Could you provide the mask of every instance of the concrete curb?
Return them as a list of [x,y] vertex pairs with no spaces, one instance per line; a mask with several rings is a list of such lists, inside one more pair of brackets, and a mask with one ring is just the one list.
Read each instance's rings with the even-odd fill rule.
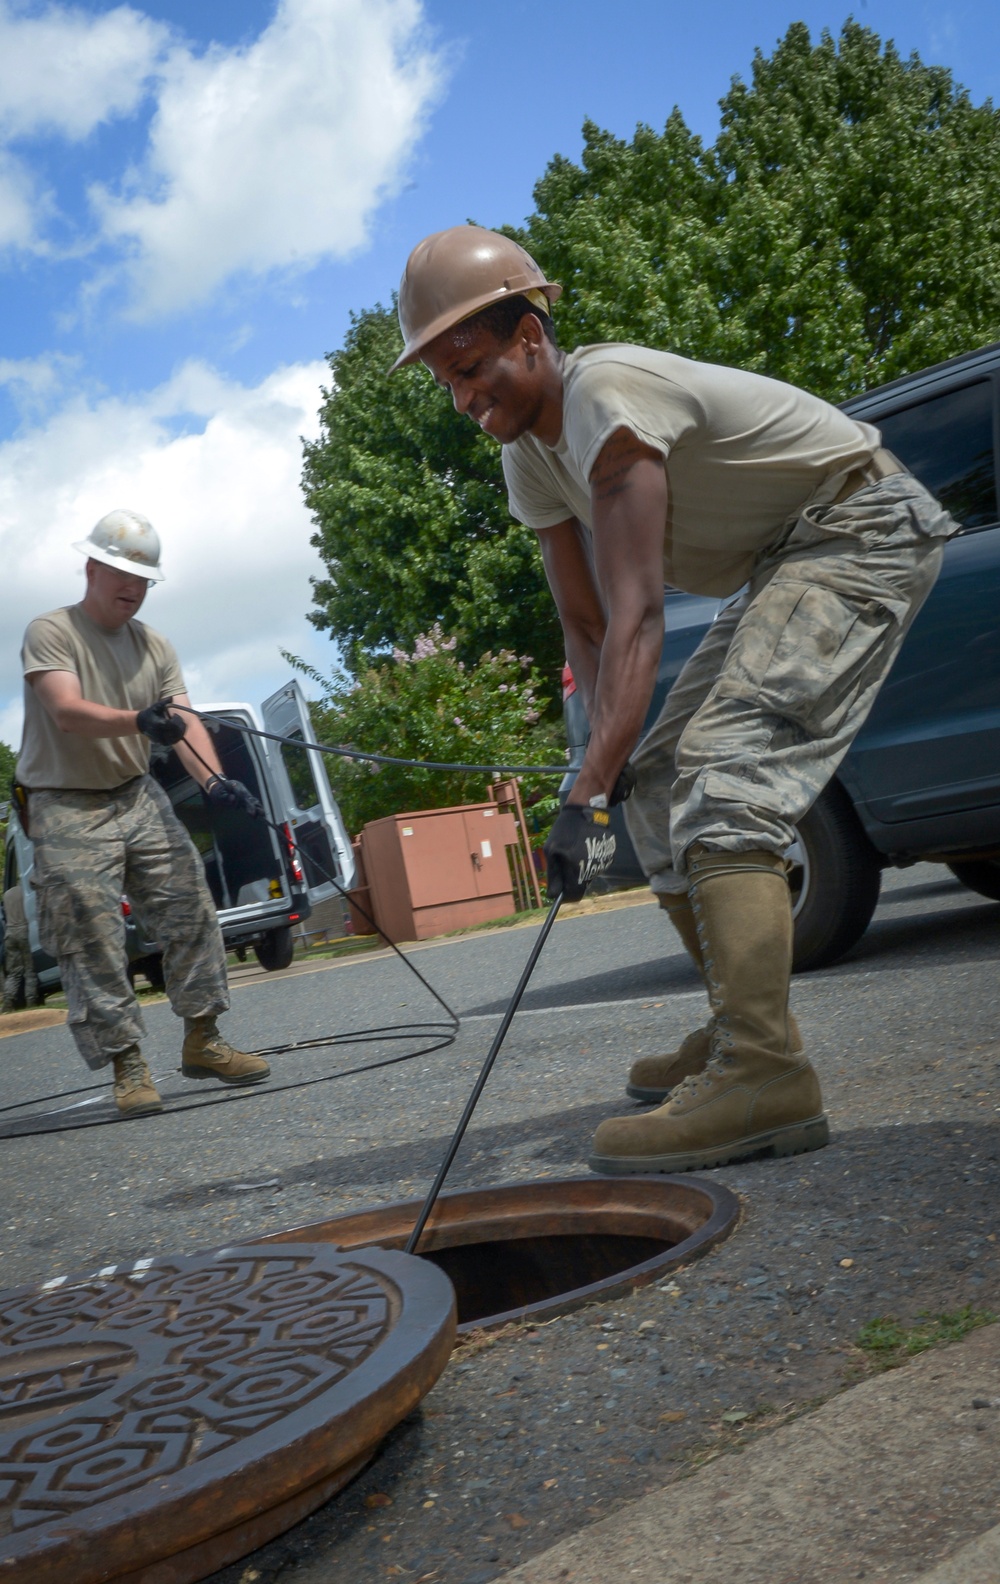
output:
[[630,1505],[501,1577],[504,1584],[730,1584],[850,1584],[858,1578],[890,1584],[993,1584],[1000,1582],[1000,1529],[995,1528],[1000,1486],[1000,1325],[976,1331],[961,1344],[924,1354],[905,1367],[869,1379],[794,1422]]
[[1000,1578],[1000,1526],[997,1526],[962,1548],[929,1572],[921,1575],[915,1584],[995,1584]]

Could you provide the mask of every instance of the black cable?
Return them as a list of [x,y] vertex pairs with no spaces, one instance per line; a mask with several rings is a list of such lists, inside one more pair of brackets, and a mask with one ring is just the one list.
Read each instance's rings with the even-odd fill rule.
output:
[[561,892],[553,901],[518,982],[453,1135],[405,1247],[406,1254],[415,1254],[421,1236],[457,1153],[524,992],[554,923],[563,899]]
[[315,742],[296,737],[292,738],[251,726],[242,721],[170,702],[171,711],[190,713],[202,720],[235,728],[246,734],[281,744],[315,750],[328,755],[389,765],[467,773],[562,776],[570,770],[568,763],[558,766],[520,766],[500,764],[467,764],[418,760],[373,753]]
[[[119,1114],[57,1123],[61,1111],[31,1115],[0,1125],[0,1138],[27,1137],[113,1125],[122,1121],[137,1121],[300,1089],[384,1068],[432,1054],[453,1044],[461,1025],[458,1015],[356,899],[351,899],[339,879],[311,854],[308,860],[359,912],[447,1014],[448,1023],[433,1021],[388,1025],[261,1048],[247,1054],[271,1056],[340,1045],[430,1037],[433,1043],[406,1053],[336,1072],[282,1084],[269,1083],[265,1088],[228,1088],[166,1106],[160,1111],[130,1117]],[[533,774],[564,775],[567,766],[466,765],[412,760],[335,747],[271,733],[239,721],[173,703],[170,707],[269,741],[314,749],[334,756],[402,766],[474,773]],[[415,1236],[419,1236],[458,1148],[535,961],[559,908],[553,906],[508,1010],[427,1201]],[[0,1115],[106,1089],[104,1084],[92,1084],[0,1106]],[[262,809],[260,816],[281,841],[287,841],[305,863],[306,857],[287,828],[268,818]],[[219,775],[188,740],[184,744],[211,777]],[[46,1126],[21,1126],[50,1119]]]
[[[66,1113],[57,1110],[13,1120],[8,1124],[0,1124],[0,1138],[31,1137],[112,1125],[124,1121],[139,1121],[246,1099],[261,1098],[399,1064],[444,1050],[455,1042],[461,1019],[412,962],[386,934],[362,905],[351,899],[341,882],[310,854],[309,861],[365,919],[447,1014],[448,1023],[429,1020],[416,1023],[385,1025],[262,1048],[247,1054],[270,1056],[330,1046],[430,1037],[432,1043],[406,1053],[321,1076],[282,1083],[268,1083],[264,1089],[231,1087],[164,1107],[161,1111],[128,1117],[116,1114],[63,1122],[54,1120]],[[93,1084],[32,1098],[0,1107],[2,1114],[106,1089],[106,1084]],[[262,813],[261,817],[281,841],[288,841],[304,862],[306,857],[289,831]],[[219,775],[189,742],[185,746],[212,776]],[[32,1124],[50,1117],[49,1125],[23,1127],[21,1123]],[[251,730],[239,723],[241,730]]]

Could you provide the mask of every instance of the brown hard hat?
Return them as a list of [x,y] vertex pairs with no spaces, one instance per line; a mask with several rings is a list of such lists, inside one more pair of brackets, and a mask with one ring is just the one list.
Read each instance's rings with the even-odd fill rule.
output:
[[406,346],[390,371],[416,360],[424,348],[440,334],[490,304],[506,297],[540,291],[551,305],[561,296],[562,286],[548,282],[539,266],[516,242],[496,232],[471,225],[460,225],[428,236],[411,252],[401,282],[398,301],[398,316]]

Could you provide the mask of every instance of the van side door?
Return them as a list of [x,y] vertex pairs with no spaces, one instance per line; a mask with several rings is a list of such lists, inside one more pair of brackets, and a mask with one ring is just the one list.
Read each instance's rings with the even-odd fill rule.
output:
[[340,893],[336,884],[326,877],[332,873],[346,891],[354,885],[355,864],[350,841],[328,777],[322,752],[307,745],[315,741],[307,702],[298,681],[294,679],[263,702],[261,712],[266,730],[289,740],[280,743],[266,742],[273,778],[285,803],[286,817],[299,851],[310,901],[314,905]]

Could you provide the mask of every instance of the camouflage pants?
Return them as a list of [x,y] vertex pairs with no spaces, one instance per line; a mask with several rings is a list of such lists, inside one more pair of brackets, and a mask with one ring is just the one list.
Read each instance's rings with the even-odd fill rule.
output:
[[16,1002],[23,981],[25,1002],[28,1007],[38,1004],[39,986],[34,967],[29,937],[26,929],[16,929],[8,926],[4,939],[4,954],[5,974],[3,990],[4,1005]]
[[831,779],[864,722],[911,623],[934,584],[941,564],[944,540],[957,530],[954,521],[912,476],[899,473],[864,487],[839,505],[809,506],[787,524],[783,538],[760,558],[747,590],[720,614],[682,670],[657,721],[633,757],[638,783],[625,811],[629,832],[654,892],[684,893],[687,849],[696,841],[718,851],[784,851],[793,840],[793,829]]
[[126,893],[162,949],[167,993],[174,1011],[183,1018],[219,1014],[229,1007],[224,949],[215,909],[199,856],[161,788],[150,777],[142,777],[113,792],[39,791],[30,793],[29,813],[35,849],[34,875],[41,946],[58,959],[72,1036],[87,1064],[96,1070],[142,1039],[144,1031],[140,1010],[128,978],[121,898]]

